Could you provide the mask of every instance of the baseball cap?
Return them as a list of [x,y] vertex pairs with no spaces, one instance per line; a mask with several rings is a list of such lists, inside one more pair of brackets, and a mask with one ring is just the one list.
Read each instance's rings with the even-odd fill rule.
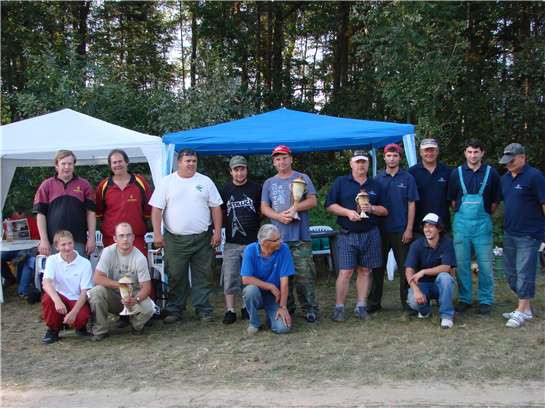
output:
[[433,213],[428,213],[422,220],[421,224],[425,224],[426,223],[434,225],[443,226],[442,220],[441,219],[437,214]]
[[525,154],[525,150],[523,146],[521,144],[517,143],[512,143],[507,146],[504,149],[502,158],[499,161],[500,164],[506,164],[510,162],[516,155],[521,154]]
[[272,151],[271,156],[274,156],[278,154],[287,154],[291,155],[292,152],[291,152],[290,148],[284,145],[277,145]]
[[390,152],[393,151],[398,152],[396,153],[400,154],[402,153],[402,149],[398,144],[394,143],[390,143],[384,147],[384,153]]
[[232,169],[236,167],[241,166],[247,167],[247,162],[246,158],[240,155],[236,155],[231,158],[229,162],[229,167]]
[[420,144],[420,149],[431,148],[439,148],[438,141],[437,143],[436,139],[430,138],[426,138],[422,140]]
[[354,150],[351,159],[351,161],[365,160],[367,161],[369,160],[368,155],[368,153],[364,150]]

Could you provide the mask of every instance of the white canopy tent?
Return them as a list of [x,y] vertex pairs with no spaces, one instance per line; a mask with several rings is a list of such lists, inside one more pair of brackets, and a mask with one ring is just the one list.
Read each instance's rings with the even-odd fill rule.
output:
[[127,129],[69,109],[64,109],[59,111],[6,125],[0,127],[1,194],[1,203],[3,208],[16,168],[20,167],[53,166],[53,160],[57,151],[61,149],[73,150],[77,158],[77,165],[106,164],[108,153],[115,148],[123,149],[127,154],[132,162],[148,162],[154,183],[157,184],[164,172],[164,146],[160,137],[152,136]]

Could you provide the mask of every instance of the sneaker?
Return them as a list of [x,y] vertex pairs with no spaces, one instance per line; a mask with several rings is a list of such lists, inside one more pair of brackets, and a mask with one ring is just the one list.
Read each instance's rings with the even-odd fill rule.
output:
[[116,327],[120,329],[122,329],[129,326],[130,322],[130,320],[128,316],[120,316],[117,322],[116,323]]
[[441,328],[444,329],[449,329],[453,327],[453,322],[452,318],[445,317],[447,318],[441,318]]
[[345,320],[345,313],[344,308],[339,307],[339,308],[336,307],[334,311],[332,316],[332,320],[336,322],[344,322]]
[[87,338],[90,338],[88,339],[95,342],[99,342],[109,337],[109,333],[103,333],[105,334],[93,335]]
[[248,312],[246,308],[242,308],[241,311],[241,320],[249,320],[249,316]]
[[259,330],[260,329],[250,324],[247,329],[247,334],[250,336],[252,336],[256,334]]
[[428,318],[431,314],[431,309],[427,314],[423,314],[419,312],[418,313],[418,318],[420,319],[424,319]]
[[502,314],[503,318],[510,320],[515,314],[516,313],[521,313],[523,316],[525,321],[526,320],[531,320],[533,319],[533,315],[531,310],[527,312],[523,312],[517,311],[515,309],[515,311]]
[[317,321],[317,315],[313,312],[307,312],[305,316],[305,320],[309,323],[313,323]]
[[491,315],[492,307],[491,305],[487,304],[480,304],[479,307],[478,314],[485,316],[489,316]]
[[354,308],[354,313],[355,317],[361,320],[368,320],[369,318],[368,311],[367,313],[367,308],[364,306],[356,306],[355,310]]
[[166,316],[164,320],[163,321],[164,324],[172,324],[181,320],[181,317],[178,315],[172,314],[167,316]]
[[463,313],[467,311],[473,305],[463,302],[459,302],[455,310],[459,313]]
[[524,314],[518,311],[514,311],[512,316],[509,319],[506,324],[506,327],[513,328],[520,328],[524,323],[526,319],[525,320]]
[[75,332],[77,337],[85,338],[93,336],[92,335],[92,333],[88,332],[85,326],[84,328],[80,329],[76,329],[76,331]]
[[227,325],[235,323],[236,319],[236,313],[235,313],[231,311],[227,311],[224,316],[223,320],[223,324]]
[[59,332],[54,330],[48,329],[42,340],[43,343],[46,344],[51,344],[60,340],[59,336]]

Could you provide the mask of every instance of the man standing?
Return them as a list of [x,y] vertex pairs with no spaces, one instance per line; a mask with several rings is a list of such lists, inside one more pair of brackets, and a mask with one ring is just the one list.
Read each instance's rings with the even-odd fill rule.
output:
[[[242,156],[235,156],[230,159],[229,166],[232,180],[227,182],[220,193],[223,201],[222,205],[225,229],[225,241],[223,251],[222,273],[226,307],[226,312],[223,320],[223,324],[231,324],[236,321],[235,304],[236,295],[241,292],[241,281],[240,274],[242,253],[246,245],[256,242],[260,219],[261,185],[247,179],[248,173],[247,160]],[[241,311],[241,319],[247,318],[247,312],[244,306]]]
[[134,246],[147,256],[147,251],[144,236],[147,231],[146,221],[150,218],[151,208],[148,204],[151,194],[151,188],[143,176],[127,172],[129,159],[125,151],[118,149],[113,149],[108,156],[108,163],[113,174],[99,182],[96,193],[97,218],[102,220],[101,227],[104,247],[113,244],[114,227],[121,222],[128,222],[131,226],[135,235]]
[[[154,245],[165,248],[165,265],[169,283],[166,309],[168,316],[164,319],[164,324],[171,324],[181,319],[190,291],[194,310],[203,321],[212,320],[212,306],[209,300],[211,289],[211,263],[214,256],[214,248],[221,243],[222,212],[221,208],[222,200],[220,194],[211,179],[197,172],[197,152],[186,148],[178,154],[178,170],[162,179],[154,192],[150,201],[152,208],[152,220],[154,235]],[[161,221],[164,221],[165,233],[164,238],[161,229]],[[191,290],[189,286],[189,268],[191,268]]]
[[419,312],[418,317],[422,319],[429,317],[431,310],[431,299],[436,299],[438,303],[442,329],[450,329],[453,325],[454,310],[453,301],[453,295],[455,284],[454,279],[449,272],[456,266],[456,262],[453,245],[451,239],[442,235],[443,227],[442,221],[437,214],[430,213],[425,216],[422,222],[424,237],[417,239],[410,247],[406,262],[406,278],[410,286],[408,298],[408,304],[414,310]]
[[502,314],[507,320],[506,327],[517,328],[533,318],[530,301],[535,295],[535,285],[537,262],[537,252],[540,245],[545,239],[545,178],[542,172],[528,165],[524,147],[516,142],[505,147],[503,156],[499,163],[505,165],[508,171],[501,178],[501,186],[504,203],[504,250],[503,254],[505,275],[510,287],[518,297],[518,306],[513,312]]
[[76,158],[73,152],[68,150],[61,150],[56,154],[55,161],[56,175],[43,181],[35,194],[33,211],[37,214],[37,222],[40,239],[38,249],[40,254],[47,256],[51,254],[51,242],[56,231],[67,230],[72,233],[75,243],[75,248],[81,255],[90,254],[95,250],[96,230],[95,205],[93,189],[88,181],[75,175],[74,170]]
[[[146,257],[133,245],[135,237],[130,224],[123,222],[114,227],[114,244],[104,248],[94,274],[94,282],[96,286],[89,291],[89,301],[94,319],[94,323],[92,328],[93,340],[100,341],[107,337],[109,328],[108,321],[108,313],[120,314],[124,306],[135,313],[129,316],[133,334],[139,335],[143,333],[144,324],[151,318],[155,311],[155,303],[150,299],[151,285],[150,276]],[[132,294],[127,298],[122,298],[119,290],[120,286],[119,281],[123,276],[128,277],[132,283]]]
[[466,163],[453,170],[449,182],[448,197],[454,210],[453,234],[457,265],[457,276],[459,287],[459,299],[457,311],[464,312],[472,306],[472,273],[471,266],[472,252],[476,255],[479,271],[478,277],[479,281],[478,288],[479,313],[486,316],[490,315],[494,297],[494,280],[492,267],[493,225],[491,216],[495,211],[501,199],[499,174],[491,166],[482,164],[485,151],[484,147],[477,139],[471,139],[466,142],[464,152]]
[[372,285],[369,295],[368,313],[380,310],[383,290],[384,276],[389,251],[392,250],[396,261],[400,281],[399,285],[401,305],[403,309],[407,309],[407,295],[409,287],[405,278],[404,267],[406,255],[413,236],[413,228],[415,213],[415,204],[419,199],[417,187],[413,176],[399,167],[402,151],[399,145],[392,143],[384,147],[384,158],[387,168],[374,179],[381,185],[385,203],[389,214],[384,218],[380,228],[382,248],[382,264],[379,268],[373,269]]
[[[326,199],[325,205],[328,211],[337,215],[337,222],[341,228],[337,240],[337,251],[339,274],[336,283],[336,304],[332,320],[339,322],[345,321],[345,309],[344,304],[349,288],[350,279],[355,268],[357,272],[356,288],[357,292],[357,302],[354,312],[356,317],[362,320],[368,320],[367,306],[366,302],[370,283],[370,270],[378,267],[382,264],[380,234],[378,226],[380,217],[388,216],[388,211],[383,205],[383,198],[380,184],[376,181],[367,177],[369,165],[369,158],[366,151],[355,150],[350,161],[351,173],[345,176],[338,177],[333,184]],[[368,196],[368,202],[357,208],[356,203],[356,197],[361,191]]]
[[448,167],[438,161],[439,151],[439,145],[435,139],[429,138],[421,140],[420,149],[421,162],[409,168],[408,172],[414,177],[417,186],[420,199],[416,203],[414,231],[418,236],[422,236],[422,231],[421,222],[424,216],[430,212],[439,215],[443,221],[445,233],[450,231],[450,222],[449,203],[447,195],[448,191],[448,182],[451,171]]
[[[289,246],[295,266],[295,285],[300,305],[301,304],[306,321],[312,323],[317,320],[319,309],[315,289],[316,271],[312,256],[312,248],[309,227],[309,210],[317,205],[316,192],[314,185],[308,176],[292,169],[293,159],[291,151],[288,146],[278,145],[272,151],[273,165],[277,171],[276,175],[266,180],[263,186],[261,201],[261,210],[263,215],[269,218],[279,230],[283,241]],[[292,184],[294,180],[302,177],[306,185],[306,193],[299,203],[292,199]],[[293,294],[293,278],[290,278],[289,294],[287,306],[291,315],[295,313],[295,302]]]

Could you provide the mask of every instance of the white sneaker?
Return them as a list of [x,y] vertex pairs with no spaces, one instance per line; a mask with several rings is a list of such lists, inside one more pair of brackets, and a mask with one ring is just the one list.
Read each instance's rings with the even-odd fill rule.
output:
[[453,322],[452,318],[446,317],[441,319],[441,324],[440,324],[442,329],[449,329],[453,327]]
[[252,336],[256,334],[259,330],[260,329],[250,324],[247,329],[247,334],[250,336]]
[[519,312],[515,310],[515,311],[502,314],[503,318],[510,320],[517,312],[522,314],[524,316],[524,320],[531,320],[533,319],[533,315],[531,310],[527,312]]
[[506,324],[506,327],[513,328],[520,328],[524,323],[526,319],[525,318],[525,314],[521,312],[517,311],[514,311],[512,315],[509,319]]
[[431,309],[429,313],[428,311],[428,313],[424,315],[419,312],[418,314],[418,318],[420,319],[424,319],[428,318],[431,314]]

